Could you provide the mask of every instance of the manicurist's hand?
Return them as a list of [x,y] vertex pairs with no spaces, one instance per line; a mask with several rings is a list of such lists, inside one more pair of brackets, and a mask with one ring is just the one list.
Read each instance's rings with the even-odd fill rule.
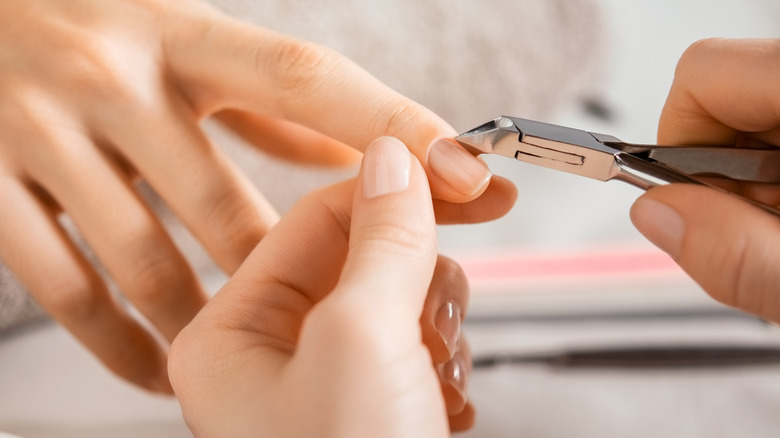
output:
[[[642,233],[668,253],[710,294],[717,300],[775,322],[780,322],[780,219],[734,197],[709,188],[684,185],[670,185],[650,190],[636,202],[631,213],[633,222]],[[690,47],[679,62],[674,82],[661,117],[658,138],[659,144],[680,145],[703,144],[730,144],[735,146],[755,144],[780,146],[780,40],[734,40],[714,39],[699,42]],[[746,184],[740,188],[743,195],[774,206],[780,205],[780,190],[770,185]]]
[[[169,373],[187,422],[196,436],[375,437],[435,437],[448,435],[448,423],[454,429],[467,428],[474,416],[464,394],[471,365],[467,345],[460,335],[460,324],[467,302],[467,285],[461,270],[450,260],[436,257],[434,212],[424,170],[401,142],[387,136],[374,142],[367,150],[358,181],[349,181],[317,192],[304,199],[269,233],[219,293],[181,333],[172,346]],[[495,205],[485,204],[485,213],[500,214]]]
[[353,163],[363,147],[379,135],[393,135],[403,140],[425,169],[435,198],[458,203],[484,196],[509,206],[513,200],[496,194],[508,190],[505,179],[489,184],[490,174],[484,164],[444,138],[454,134],[452,128],[425,108],[387,88],[353,63],[328,49],[234,20],[202,2],[191,0],[29,0],[0,2],[0,204],[4,206],[0,226],[0,256],[42,306],[120,376],[154,391],[170,392],[165,369],[166,349],[113,298],[100,275],[60,225],[63,211],[75,225],[93,254],[125,297],[165,339],[171,341],[207,301],[198,280],[157,219],[135,190],[135,181],[142,177],[162,198],[227,273],[233,273],[278,218],[276,212],[202,132],[199,122],[212,115],[262,150],[300,162],[335,165]]

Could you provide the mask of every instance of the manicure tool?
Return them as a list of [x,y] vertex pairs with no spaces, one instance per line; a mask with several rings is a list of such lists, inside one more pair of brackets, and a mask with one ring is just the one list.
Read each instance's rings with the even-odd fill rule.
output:
[[[780,183],[780,149],[768,147],[764,148],[737,148],[730,146],[671,146],[641,145],[625,143],[613,136],[509,116],[502,116],[459,135],[454,139],[474,155],[485,154],[494,154],[557,170],[603,181],[620,180],[646,190],[654,186],[677,182],[711,186],[697,177],[716,177],[745,182]],[[779,217],[780,211],[768,205],[728,192]]]
[[600,348],[533,354],[500,354],[474,357],[473,362],[474,368],[481,368],[505,365],[542,364],[560,368],[630,368],[635,369],[658,368],[697,368],[757,366],[764,365],[777,366],[780,362],[780,349],[775,346],[703,345],[681,346],[660,346],[638,347],[633,346]]

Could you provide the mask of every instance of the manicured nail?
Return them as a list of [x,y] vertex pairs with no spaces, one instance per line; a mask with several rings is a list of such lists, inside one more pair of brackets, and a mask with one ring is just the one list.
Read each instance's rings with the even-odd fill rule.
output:
[[453,358],[457,350],[459,340],[461,331],[461,313],[460,308],[455,302],[446,302],[439,310],[435,316],[434,321],[434,326],[445,345],[449,353],[449,359]]
[[362,169],[363,195],[367,198],[372,198],[405,190],[409,186],[411,165],[410,154],[404,144],[399,140],[392,137],[379,137],[366,150],[363,161]]
[[638,230],[653,243],[676,260],[679,256],[685,230],[685,224],[679,213],[668,205],[653,199],[640,198],[631,209],[631,218]]
[[473,195],[483,189],[488,183],[492,175],[487,166],[483,161],[473,156],[451,140],[444,138],[436,140],[431,146],[428,155],[428,162],[432,172],[439,177],[450,184],[454,189],[468,196]]
[[459,355],[443,365],[440,370],[440,375],[443,381],[447,383],[454,388],[463,399],[464,401],[467,400],[467,384],[469,371],[461,356]]

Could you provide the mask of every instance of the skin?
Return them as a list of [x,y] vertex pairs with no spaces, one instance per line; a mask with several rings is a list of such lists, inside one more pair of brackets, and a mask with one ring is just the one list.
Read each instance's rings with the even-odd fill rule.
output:
[[[643,234],[667,252],[716,300],[774,322],[780,322],[780,272],[777,268],[777,261],[780,257],[780,222],[777,217],[721,192],[704,187],[670,185],[652,189],[642,196],[632,208],[632,221]],[[755,39],[741,40],[711,39],[697,42],[688,49],[679,61],[674,82],[660,120],[658,135],[659,144],[679,145],[700,144],[731,144],[737,147],[750,144],[780,145],[780,49],[780,39]],[[780,191],[773,185],[745,184],[731,188],[744,195],[776,207],[780,204]]]
[[[437,256],[434,213],[424,170],[396,139],[382,138],[368,150],[358,181],[347,181],[306,197],[269,233],[230,280],[173,343],[169,367],[171,379],[189,427],[197,437],[228,436],[426,437],[449,436],[448,426],[457,431],[471,426],[475,412],[465,397],[465,380],[470,370],[468,348],[463,339],[451,339],[459,347],[448,353],[433,316],[448,302],[466,309],[468,288],[463,272],[451,261]],[[376,144],[393,141],[411,168],[408,187],[376,197],[366,197],[365,182],[385,164],[374,165],[368,158],[377,153]],[[453,363],[464,364],[460,380],[447,373]]]
[[[461,161],[487,176],[471,180],[430,171],[429,149],[435,140],[454,135],[452,128],[429,110],[390,89],[345,58],[321,46],[242,23],[196,0],[28,0],[0,2],[0,203],[5,206],[0,227],[0,256],[39,303],[116,374],[151,391],[171,392],[165,367],[167,345],[207,301],[199,280],[151,210],[136,191],[136,182],[142,178],[156,191],[226,273],[232,274],[278,219],[277,212],[200,129],[200,121],[213,116],[261,150],[292,160],[321,165],[348,165],[357,161],[363,148],[380,135],[393,135],[403,140],[428,172],[430,186],[445,222],[487,221],[512,205],[515,191],[506,180],[490,177],[482,162],[468,156]],[[151,323],[151,331],[130,316],[90,261],[91,256],[102,266],[123,297]],[[90,258],[82,252],[60,223],[65,218],[73,224],[89,248]],[[479,211],[485,203],[501,205],[487,213]]]

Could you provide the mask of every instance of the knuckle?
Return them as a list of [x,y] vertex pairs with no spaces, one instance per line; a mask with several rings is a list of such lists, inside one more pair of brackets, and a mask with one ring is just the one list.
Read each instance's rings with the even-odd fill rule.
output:
[[230,190],[214,198],[214,202],[207,208],[206,223],[209,230],[216,230],[219,234],[218,242],[222,247],[221,251],[226,251],[230,253],[236,253],[242,260],[261,239],[267,230],[253,203],[249,202],[240,190]]
[[82,35],[83,31],[77,31],[65,38],[71,44],[63,45],[57,57],[64,59],[56,64],[62,67],[57,72],[57,83],[68,95],[77,96],[82,99],[88,98],[97,110],[122,110],[127,108],[128,103],[139,105],[146,103],[143,96],[150,95],[140,90],[151,86],[150,81],[158,80],[159,76],[154,74],[153,70],[158,68],[150,59],[150,54],[132,50],[124,50],[122,58],[116,55],[116,42],[102,38],[94,38],[89,35]]
[[390,114],[387,117],[377,121],[378,126],[385,135],[399,137],[399,134],[407,131],[414,131],[409,127],[414,128],[418,120],[425,120],[425,116],[423,113],[423,107],[409,101],[401,96],[391,100],[387,105],[388,111],[382,111],[378,114]]
[[156,247],[151,245],[140,250],[130,251],[126,268],[125,293],[143,302],[152,302],[160,306],[175,302],[189,289],[194,287],[191,270],[184,260],[165,251],[161,251]]
[[358,245],[365,245],[377,250],[381,253],[393,254],[408,257],[417,256],[427,252],[431,248],[435,247],[432,237],[429,233],[417,227],[401,227],[395,224],[383,223],[377,223],[362,227],[356,237]]
[[72,50],[67,55],[70,60],[66,68],[62,73],[64,82],[69,84],[73,91],[77,93],[101,97],[108,99],[122,93],[125,88],[119,71],[107,58],[100,48],[93,44],[86,47],[81,43],[82,50]]
[[[81,127],[51,98],[44,95],[41,90],[27,84],[23,84],[5,95],[0,104],[0,115],[6,139],[13,141],[36,142],[44,142],[46,147],[51,143],[59,144],[57,134],[61,134],[66,131],[74,131],[79,132]],[[17,152],[29,155],[33,152],[24,148],[18,148]]]
[[[273,82],[286,96],[291,97],[306,95],[317,88],[320,79],[337,65],[339,57],[335,52],[311,42],[289,39],[280,44],[271,60],[272,78]],[[268,60],[259,58],[263,55],[258,51],[256,64],[259,68],[266,65]]]

